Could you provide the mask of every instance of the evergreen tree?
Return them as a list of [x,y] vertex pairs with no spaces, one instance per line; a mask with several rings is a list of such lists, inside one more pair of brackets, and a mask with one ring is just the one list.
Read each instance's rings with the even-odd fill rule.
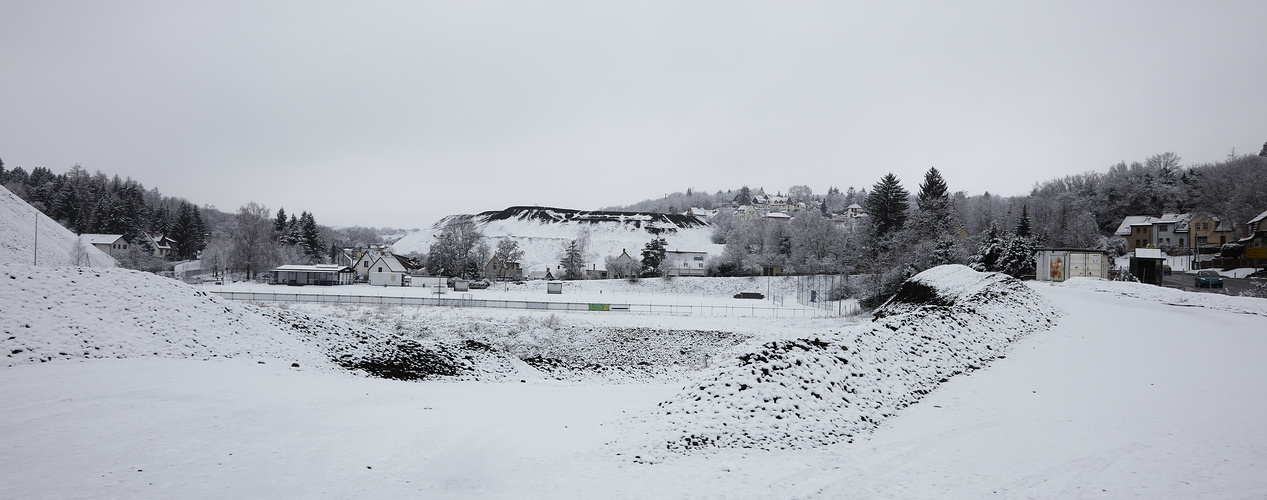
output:
[[999,271],[1016,278],[1032,277],[1035,273],[1035,260],[1036,244],[1032,239],[1016,235],[1008,240],[1003,253],[1000,257],[997,266]]
[[907,218],[907,211],[909,207],[909,193],[902,187],[898,178],[893,173],[888,173],[875,185],[866,199],[866,210],[875,229],[877,238],[881,238],[902,228]]
[[301,227],[300,222],[293,213],[291,214],[280,236],[278,236],[278,241],[284,245],[298,245],[301,241],[300,229]]
[[284,208],[279,208],[276,214],[273,226],[274,227],[275,237],[280,238],[286,232],[288,221]]
[[977,254],[972,256],[972,262],[968,265],[975,270],[983,272],[994,272],[999,270],[998,263],[1004,252],[1005,248],[1005,244],[997,226],[992,223],[989,229],[983,236]]
[[1030,237],[1032,232],[1031,224],[1031,220],[1028,214],[1027,203],[1023,208],[1022,214],[1018,222],[1015,232],[1016,236],[1024,238]]
[[732,201],[736,202],[742,205],[746,205],[751,204],[752,200],[752,192],[748,186],[744,185],[740,189],[738,194],[734,197]]
[[320,233],[313,215],[309,212],[303,211],[299,219],[298,228],[299,243],[303,248],[304,254],[315,262],[320,262],[323,251],[323,244],[320,240]]
[[662,238],[654,238],[646,244],[641,254],[642,270],[642,277],[655,277],[660,276],[660,268],[666,256],[666,246],[667,242]]
[[583,278],[584,266],[584,260],[576,240],[572,240],[565,251],[559,267],[564,270],[562,279],[567,280],[575,280]]
[[[1267,157],[1267,142],[1265,142],[1261,151],[1259,154],[1260,157]],[[4,163],[0,162],[0,174],[2,174],[3,170],[3,164]],[[2,178],[0,178],[0,181],[2,181]]]
[[944,226],[949,217],[950,204],[947,184],[935,167],[931,167],[925,175],[924,180],[920,187],[917,197],[917,205],[920,210],[928,214],[932,220]]
[[[4,167],[4,163],[2,159],[0,159],[0,186],[3,186],[7,181],[7,175]],[[1267,144],[1264,145],[1264,151],[1267,151]]]

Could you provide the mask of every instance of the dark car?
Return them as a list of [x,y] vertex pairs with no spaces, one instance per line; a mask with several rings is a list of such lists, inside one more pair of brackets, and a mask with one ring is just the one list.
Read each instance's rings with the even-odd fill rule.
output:
[[1216,286],[1222,288],[1223,286],[1223,277],[1216,272],[1211,270],[1202,270],[1197,273],[1194,286],[1199,287],[1212,287]]
[[1169,264],[1164,264],[1163,267],[1163,274],[1166,275],[1171,275],[1172,273],[1172,269]]

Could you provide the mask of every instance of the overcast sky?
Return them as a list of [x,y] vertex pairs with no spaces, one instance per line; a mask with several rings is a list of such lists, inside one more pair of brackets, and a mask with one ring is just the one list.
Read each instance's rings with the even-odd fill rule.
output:
[[431,2],[135,2],[5,2],[0,9],[0,156],[8,168],[45,166],[60,174],[73,165],[133,178],[164,193],[230,211],[251,200],[293,212],[311,210],[321,224],[421,227],[444,215],[534,204],[583,209],[630,203],[691,187],[708,192],[747,185],[773,192],[804,183],[820,194],[830,187],[869,187],[890,170],[913,192],[930,165],[942,171],[952,189],[1019,196],[1038,181],[1174,151],[1188,164],[1221,160],[1230,152],[1255,153],[1267,139],[1267,2],[797,2]]

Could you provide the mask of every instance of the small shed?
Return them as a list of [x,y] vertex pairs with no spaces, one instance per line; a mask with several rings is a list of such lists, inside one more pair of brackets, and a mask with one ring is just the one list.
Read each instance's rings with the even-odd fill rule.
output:
[[1160,249],[1152,248],[1136,248],[1130,258],[1129,263],[1131,274],[1137,278],[1140,282],[1158,285],[1163,285],[1163,269],[1164,257]]
[[1039,249],[1035,256],[1036,264],[1036,280],[1043,281],[1062,282],[1069,278],[1082,277],[1108,278],[1110,258],[1108,252],[1103,250],[1068,248],[1046,248]]
[[355,276],[355,272],[350,266],[332,265],[283,265],[272,270],[269,275],[269,283],[298,286],[309,285],[344,285],[353,283]]
[[559,281],[551,281],[547,283],[547,294],[562,294],[563,282]]

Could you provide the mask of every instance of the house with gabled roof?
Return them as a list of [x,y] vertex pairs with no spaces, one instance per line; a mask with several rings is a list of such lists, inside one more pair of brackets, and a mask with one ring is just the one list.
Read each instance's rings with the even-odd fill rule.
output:
[[367,279],[370,285],[375,286],[407,286],[405,278],[408,274],[410,268],[395,255],[388,254],[386,255],[381,255],[368,266]]

